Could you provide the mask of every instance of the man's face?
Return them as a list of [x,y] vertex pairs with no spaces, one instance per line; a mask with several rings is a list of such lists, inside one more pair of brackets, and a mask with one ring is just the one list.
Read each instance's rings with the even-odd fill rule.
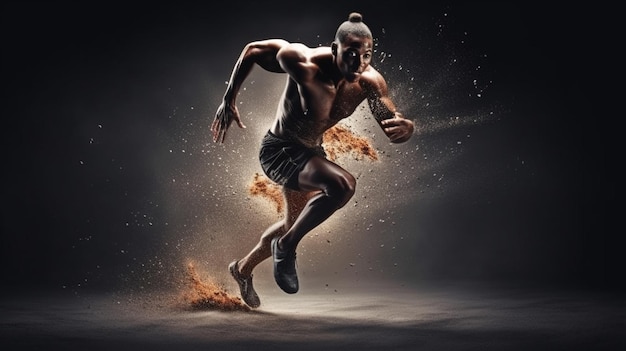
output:
[[337,44],[337,65],[345,79],[350,82],[354,82],[358,81],[362,72],[369,66],[372,57],[373,41],[371,38],[363,37],[349,34],[344,41]]

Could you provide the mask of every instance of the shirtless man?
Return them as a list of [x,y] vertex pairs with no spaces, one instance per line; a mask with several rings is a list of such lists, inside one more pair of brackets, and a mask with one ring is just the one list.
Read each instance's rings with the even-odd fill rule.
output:
[[285,293],[295,294],[299,288],[295,265],[297,245],[304,236],[345,205],[355,192],[356,180],[349,172],[327,159],[321,144],[324,132],[353,113],[362,101],[367,100],[373,115],[390,141],[396,143],[406,142],[413,134],[414,124],[399,113],[388,95],[387,85],[382,75],[370,65],[373,52],[373,36],[359,13],[351,13],[348,20],[340,24],[332,46],[310,48],[300,43],[291,43],[281,39],[275,39],[252,42],[246,45],[235,65],[222,102],[217,111],[211,127],[214,142],[223,143],[228,129],[234,120],[240,128],[245,128],[236,105],[236,98],[243,83],[255,64],[270,72],[287,73],[289,77],[274,121],[262,142],[260,153],[261,166],[267,176],[282,187],[286,206],[285,218],[266,229],[257,245],[242,259],[233,261],[229,266],[229,270],[239,286],[243,301],[251,307],[260,307],[260,300],[252,285],[252,270],[264,260],[273,256],[275,281]]

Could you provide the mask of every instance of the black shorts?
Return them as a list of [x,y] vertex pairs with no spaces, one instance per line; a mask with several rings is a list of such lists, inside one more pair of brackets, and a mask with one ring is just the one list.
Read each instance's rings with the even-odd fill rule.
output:
[[297,142],[280,138],[268,131],[262,141],[259,157],[262,168],[264,172],[270,179],[278,184],[294,190],[300,190],[298,186],[298,175],[308,161],[314,156],[327,157],[321,145],[316,148],[309,148]]

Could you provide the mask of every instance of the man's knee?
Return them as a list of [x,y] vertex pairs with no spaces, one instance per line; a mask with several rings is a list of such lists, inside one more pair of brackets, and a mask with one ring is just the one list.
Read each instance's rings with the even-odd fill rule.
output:
[[338,204],[338,207],[342,207],[351,199],[355,192],[356,188],[356,179],[350,173],[346,173],[342,175],[337,177],[326,189],[326,195],[330,198],[332,198],[336,200]]
[[356,189],[356,180],[352,174],[347,173],[345,176],[345,193],[348,198],[347,197],[348,201],[354,194]]

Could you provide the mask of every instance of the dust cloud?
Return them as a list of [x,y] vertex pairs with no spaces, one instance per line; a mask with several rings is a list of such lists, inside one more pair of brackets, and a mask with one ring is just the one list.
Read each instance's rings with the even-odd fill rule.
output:
[[196,269],[194,263],[190,262],[187,266],[186,276],[187,280],[187,285],[182,293],[182,302],[184,307],[193,310],[247,311],[252,310],[243,303],[241,299],[228,293],[225,289],[211,279],[207,278],[203,279]]
[[378,160],[378,155],[375,149],[367,138],[357,135],[349,128],[345,126],[337,125],[328,130],[323,137],[323,146],[330,160],[335,161],[340,155],[350,155],[356,160],[360,160],[367,158],[372,161]]
[[249,194],[253,196],[258,196],[266,199],[271,203],[275,205],[277,213],[282,213],[284,206],[284,202],[281,190],[281,186],[278,185],[265,176],[259,173],[255,173],[252,181],[248,188]]

